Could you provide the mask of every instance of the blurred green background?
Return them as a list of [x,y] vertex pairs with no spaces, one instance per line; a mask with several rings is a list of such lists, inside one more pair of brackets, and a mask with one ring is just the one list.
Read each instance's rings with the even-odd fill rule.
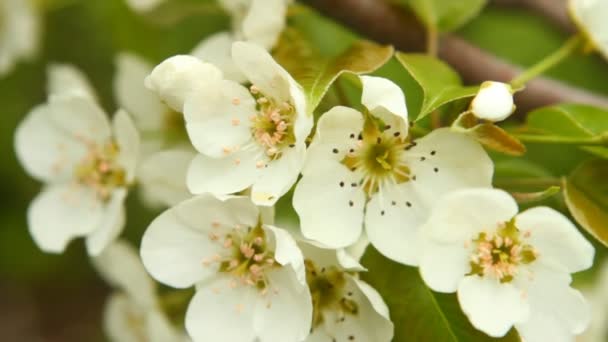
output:
[[[64,255],[44,255],[33,243],[28,233],[25,218],[28,204],[41,186],[27,176],[17,162],[13,146],[14,129],[33,106],[45,101],[45,68],[50,63],[71,63],[83,70],[90,77],[108,114],[116,110],[112,87],[115,53],[128,50],[157,63],[170,55],[186,53],[208,34],[229,28],[228,18],[220,11],[211,7],[196,7],[197,0],[176,0],[184,6],[196,5],[183,12],[175,5],[146,16],[133,13],[122,0],[46,0],[42,39],[38,57],[32,62],[20,64],[12,73],[0,80],[0,99],[2,119],[0,126],[1,184],[2,205],[0,209],[0,329],[3,341],[90,341],[105,340],[101,331],[101,316],[106,288],[91,269],[81,241],[73,242]],[[548,21],[522,9],[488,6],[481,15],[459,31],[460,35],[503,58],[521,65],[529,65],[558,48],[567,37]],[[550,72],[551,76],[608,96],[608,64],[597,56],[575,56]],[[526,159],[541,163],[557,176],[566,174],[587,156],[569,148],[531,146]],[[291,21],[305,28],[309,36],[322,47],[335,47],[344,36],[343,28],[326,22],[307,10]],[[137,196],[130,196],[127,235],[135,243],[155,214],[138,205]],[[399,79],[400,68],[390,68],[387,72]],[[408,100],[415,102],[416,91],[411,91]]]

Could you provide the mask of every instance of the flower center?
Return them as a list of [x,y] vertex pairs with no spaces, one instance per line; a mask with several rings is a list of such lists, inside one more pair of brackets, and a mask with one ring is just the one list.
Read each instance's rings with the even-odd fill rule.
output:
[[256,86],[251,86],[250,91],[256,100],[258,113],[253,115],[249,118],[252,122],[252,135],[257,143],[263,147],[266,153],[271,159],[280,159],[282,147],[295,143],[294,124],[294,117],[295,111],[293,106],[288,102],[279,103],[261,94]]
[[493,234],[482,232],[472,241],[474,245],[474,250],[470,259],[471,271],[468,275],[488,276],[495,277],[502,283],[507,283],[513,280],[518,273],[518,266],[530,264],[538,258],[538,254],[534,247],[528,244],[523,240],[530,236],[530,232],[526,232],[522,234],[515,224],[514,219],[502,224],[498,230]]
[[219,272],[228,273],[234,276],[238,282],[231,283],[232,288],[240,284],[255,287],[260,290],[265,291],[268,287],[268,282],[265,273],[270,269],[278,266],[273,252],[269,250],[265,233],[260,223],[255,227],[251,227],[244,229],[238,226],[233,229],[229,233],[222,236],[212,231],[208,237],[213,241],[221,244],[223,249],[227,252],[225,256],[215,255],[210,259],[203,260],[203,264],[207,266],[214,262],[219,264]]
[[125,170],[117,162],[117,158],[120,152],[119,147],[114,141],[110,141],[102,146],[92,143],[88,143],[88,152],[84,159],[75,167],[75,177],[79,183],[91,187],[96,191],[99,198],[105,201],[109,199],[113,190],[118,187],[123,187],[127,185]]
[[354,300],[347,298],[353,296],[352,292],[347,292],[345,289],[346,282],[345,273],[334,266],[318,268],[311,260],[305,259],[306,277],[313,303],[313,328],[318,326],[325,321],[324,312],[330,310],[334,312],[338,312],[341,320],[347,315],[358,315],[358,305]]
[[373,118],[368,115],[365,122],[363,132],[359,135],[357,144],[354,148],[350,149],[342,161],[343,164],[353,171],[360,172],[362,176],[362,185],[365,192],[370,196],[379,191],[381,185],[388,183],[398,184],[406,182],[410,180],[410,169],[404,161],[404,156],[410,144],[406,138],[400,136],[399,132],[389,133],[390,126],[385,125],[377,119]]

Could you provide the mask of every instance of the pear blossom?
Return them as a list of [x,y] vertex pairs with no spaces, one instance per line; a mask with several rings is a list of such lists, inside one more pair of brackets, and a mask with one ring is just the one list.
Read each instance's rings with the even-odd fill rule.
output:
[[[180,100],[186,98],[183,106],[187,132],[193,145],[199,152],[190,165],[187,176],[187,186],[193,194],[211,193],[218,196],[239,192],[251,187],[251,198],[256,205],[272,206],[296,182],[305,158],[306,146],[305,141],[313,125],[313,117],[307,113],[303,90],[287,72],[263,49],[252,43],[235,42],[232,49],[233,59],[252,85],[248,88],[229,80],[212,81],[219,69],[204,81],[196,81],[191,77],[204,77],[197,71],[203,69],[203,63],[191,60],[170,69],[178,71],[171,74],[166,71],[166,83],[154,81],[162,78],[153,72],[149,78],[167,98],[173,98],[178,106]],[[179,84],[191,84],[187,91]],[[185,65],[191,65],[191,73]]]
[[481,146],[469,137],[446,129],[437,129],[421,139],[413,140],[408,136],[407,110],[404,96],[400,88],[389,80],[377,77],[362,76],[362,103],[366,108],[362,113],[354,109],[340,106],[334,108],[322,115],[317,124],[317,130],[309,149],[305,166],[302,172],[303,177],[296,187],[293,200],[294,207],[300,218],[302,233],[305,237],[332,248],[342,248],[357,242],[362,234],[364,222],[369,241],[384,255],[396,261],[410,265],[417,264],[417,232],[428,216],[429,209],[439,197],[451,191],[462,188],[490,186],[494,166]]
[[579,29],[586,37],[591,45],[601,54],[606,58],[608,58],[608,28],[606,25],[606,16],[608,16],[608,3],[604,0],[569,0],[569,13],[572,19]]
[[479,92],[472,101],[470,110],[476,117],[494,122],[503,120],[512,114],[515,109],[513,98],[513,91],[510,85],[505,83],[490,81],[486,81],[481,84]]
[[18,159],[29,174],[46,185],[28,208],[28,222],[30,233],[38,246],[46,252],[61,253],[72,238],[85,237],[87,250],[90,255],[97,255],[113,240],[119,235],[124,225],[125,215],[124,203],[129,187],[133,181],[138,152],[139,140],[138,134],[129,116],[123,111],[118,111],[111,122],[86,88],[86,79],[76,69],[66,66],[53,66],[49,72],[49,89],[51,93],[47,102],[30,111],[17,129],[15,136],[15,148]]
[[141,256],[146,269],[158,281],[176,288],[196,287],[196,292],[187,309],[185,321],[187,331],[194,341],[259,342],[275,341],[279,342],[302,341],[311,330],[312,306],[307,284],[303,257],[295,241],[286,231],[265,223],[263,216],[247,197],[227,197],[223,201],[207,194],[185,201],[166,211],[153,221],[144,234],[141,245]]
[[205,39],[194,49],[193,54],[205,61],[212,63],[222,70],[226,78],[241,83],[246,81],[246,77],[232,60],[231,55],[231,45],[236,41],[244,41],[254,43],[270,51],[278,41],[279,37],[285,26],[288,5],[293,1],[289,0],[219,0],[219,4],[232,16],[232,32],[220,32],[212,35]]
[[29,0],[0,0],[0,77],[11,71],[17,62],[24,59],[28,59],[33,57],[37,50],[40,31],[40,18],[34,7],[34,3]]
[[313,306],[312,332],[305,341],[310,342],[350,341],[369,342],[388,342],[392,340],[394,327],[390,320],[388,308],[377,291],[368,284],[357,278],[357,272],[366,271],[356,260],[343,250],[332,250],[319,248],[313,244],[301,241],[299,244],[304,254],[306,271],[306,278],[311,294]]
[[119,240],[111,244],[98,256],[92,259],[93,264],[103,279],[116,290],[107,300],[104,312],[104,329],[107,336],[113,342],[135,342],[139,341],[160,342],[169,342],[188,341],[187,337],[169,322],[168,318],[161,309],[154,282],[147,273],[135,249],[126,242]]
[[593,287],[584,289],[583,293],[590,303],[592,310],[592,315],[590,325],[586,332],[576,338],[577,342],[598,342],[608,340],[608,262],[605,261],[600,268],[599,274]]
[[573,341],[575,335],[584,331],[590,320],[589,306],[580,292],[570,287],[572,273],[589,268],[592,264],[594,253],[593,247],[567,218],[560,213],[548,207],[537,207],[518,213],[517,203],[507,192],[495,189],[465,189],[445,196],[436,203],[428,221],[421,230],[423,250],[420,262],[420,272],[427,285],[433,290],[441,292],[457,292],[461,308],[475,327],[494,337],[503,336],[514,326],[526,342],[563,341]]

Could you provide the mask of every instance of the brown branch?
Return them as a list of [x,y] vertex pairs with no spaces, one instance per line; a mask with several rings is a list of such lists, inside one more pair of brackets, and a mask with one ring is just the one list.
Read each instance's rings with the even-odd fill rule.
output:
[[[301,0],[326,15],[333,18],[372,40],[387,44],[391,44],[401,51],[423,51],[425,44],[425,31],[423,25],[410,14],[383,1],[377,0]],[[508,82],[521,71],[521,69],[500,59],[453,35],[446,35],[441,41],[439,56],[457,70],[467,83],[478,83],[488,80]],[[517,95],[516,100],[518,107],[522,110],[528,110],[561,102],[572,102],[588,104],[608,108],[608,98],[585,90],[567,85],[561,82],[544,78],[538,78],[528,83],[526,89]]]
[[568,0],[494,0],[493,2],[498,5],[511,6],[517,6],[529,9],[545,17],[553,22],[565,32],[572,33],[576,31],[576,27],[570,19],[567,8],[567,4]]

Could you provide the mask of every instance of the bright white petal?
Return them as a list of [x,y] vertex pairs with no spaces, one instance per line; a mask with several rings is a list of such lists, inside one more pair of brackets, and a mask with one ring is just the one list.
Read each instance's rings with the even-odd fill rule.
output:
[[238,83],[231,81],[222,81],[212,86],[200,87],[198,96],[188,99],[184,105],[184,112],[188,134],[193,145],[201,153],[214,158],[218,158],[226,155],[227,151],[243,145],[251,139],[251,122],[250,117],[256,113],[256,102],[247,89]]
[[139,257],[137,250],[124,240],[119,240],[109,245],[99,256],[92,258],[93,264],[104,280],[113,286],[125,292],[140,306],[144,308],[151,308],[155,303],[155,284],[147,273]]
[[85,97],[91,101],[96,101],[95,91],[84,74],[74,66],[66,64],[51,64],[47,69],[48,78],[47,83],[47,93],[51,95],[73,95]]
[[64,130],[51,119],[51,105],[42,105],[34,108],[18,126],[15,135],[15,144],[16,154],[20,162],[28,173],[39,180],[46,182],[53,181],[67,181],[72,178],[75,165],[81,161],[87,152],[86,146],[72,135]]
[[418,237],[418,232],[429,212],[429,204],[425,203],[411,183],[406,183],[386,188],[380,193],[374,195],[367,205],[365,217],[365,226],[367,235],[372,245],[386,257],[404,264],[413,266],[417,265],[420,252]]
[[287,2],[284,0],[252,0],[249,10],[242,23],[242,27],[244,38],[249,41],[256,43],[269,50],[275,45],[285,25],[287,10]]
[[195,151],[181,150],[169,150],[160,152],[154,154],[144,160],[138,170],[138,180],[140,184],[143,198],[146,203],[151,206],[172,206],[192,196],[186,186],[186,176],[189,165],[191,161],[196,155]]
[[257,166],[258,159],[256,154],[249,150],[247,151],[239,151],[223,158],[216,159],[200,154],[193,159],[189,167],[187,175],[187,186],[190,191],[195,194],[210,193],[217,195],[224,195],[239,192],[251,186],[259,176],[260,170]]
[[10,72],[17,62],[23,59],[29,59],[33,57],[38,50],[40,30],[40,17],[33,3],[21,0],[5,0],[0,2],[0,12],[4,13],[2,25],[2,35],[0,38],[0,76]]
[[261,171],[259,179],[254,182],[251,191],[251,197],[253,202],[258,205],[269,206],[274,205],[278,199],[284,195],[293,185],[296,181],[305,161],[306,153],[306,146],[302,143],[295,146],[284,151],[280,159],[269,162],[268,166]]
[[264,297],[259,296],[256,305],[254,320],[254,329],[258,338],[262,341],[275,341],[296,342],[301,341],[309,334],[312,317],[312,303],[308,287],[300,282],[293,269],[283,267],[267,273],[268,281],[270,288],[269,294]]
[[99,227],[100,222],[102,221],[105,208],[93,190],[82,186],[68,184],[52,186],[44,190],[33,200],[28,209],[28,224],[30,233],[35,242],[43,251],[51,253],[61,253],[72,239],[88,235]]
[[99,145],[106,143],[111,134],[111,128],[110,121],[103,109],[95,102],[85,97],[74,95],[65,95],[53,95],[49,100],[49,114],[54,124],[64,130],[66,134],[70,135],[76,139],[89,143],[95,143]]
[[441,244],[426,240],[423,240],[422,255],[420,259],[420,274],[427,285],[436,292],[452,293],[457,291],[460,282],[470,270],[469,261],[470,255],[470,251],[462,245],[454,244]]
[[127,195],[127,189],[118,189],[113,192],[112,196],[108,202],[104,204],[104,211],[102,220],[96,230],[92,232],[86,238],[86,245],[87,251],[90,256],[95,256],[100,254],[104,249],[107,246],[119,236],[125,226],[126,218],[125,200]]
[[126,294],[120,293],[113,293],[107,300],[104,310],[103,324],[104,332],[111,341],[118,342],[140,342],[144,327],[145,314],[142,309],[138,307],[136,303],[130,300]]
[[511,86],[506,83],[487,81],[481,84],[479,92],[473,100],[471,104],[471,110],[476,117],[494,122],[506,119],[515,109],[513,98],[513,92]]
[[126,181],[131,182],[134,177],[139,154],[140,140],[139,134],[131,118],[125,111],[119,110],[115,115],[112,123],[116,142],[119,148],[117,163],[123,167],[126,173]]
[[416,188],[418,192],[430,205],[446,194],[459,189],[475,187],[491,187],[493,171],[493,162],[478,142],[465,134],[453,132],[446,128],[442,128],[433,131],[421,139],[416,140],[416,146],[409,149],[405,155],[407,163],[411,170],[412,183]]
[[187,331],[194,341],[250,342],[254,341],[255,336],[253,320],[257,307],[257,302],[259,295],[258,290],[249,286],[231,288],[229,278],[225,277],[198,289],[187,309],[185,322]]
[[539,251],[539,259],[546,259],[557,263],[566,268],[567,271],[572,273],[587,269],[592,266],[595,251],[593,247],[578,230],[575,225],[571,222],[562,214],[548,207],[537,207],[527,210],[516,216],[516,224],[519,229],[523,231],[529,231],[531,234],[528,240],[531,245]]
[[163,213],[152,222],[144,234],[141,245],[141,254],[142,260],[148,271],[154,278],[168,285],[179,288],[186,288],[215,275],[217,271],[217,264],[204,265],[204,261],[210,259],[217,253],[223,252],[222,245],[209,239],[209,232],[213,229],[223,230],[233,228],[238,224],[251,227],[258,221],[258,209],[246,198],[233,198],[221,201],[209,195],[203,195],[181,203]]
[[363,213],[366,199],[363,191],[358,185],[358,180],[353,173],[336,161],[332,163],[327,163],[313,171],[310,167],[307,173],[296,186],[293,198],[293,205],[300,219],[302,234],[307,238],[319,242],[328,247],[335,248],[344,248],[356,242],[362,233]]
[[361,103],[375,116],[381,119],[387,124],[391,126],[390,131],[400,132],[401,136],[407,136],[408,128],[408,113],[404,94],[400,87],[386,78],[369,76],[359,76],[362,83],[362,94]]
[[206,62],[208,62],[218,67],[223,73],[225,78],[240,83],[244,83],[246,79],[242,72],[236,66],[232,61],[231,50],[232,44],[235,40],[231,34],[227,32],[220,32],[210,36],[198,44],[193,50],[191,54],[196,57]]
[[501,284],[498,280],[490,278],[484,278],[477,276],[469,276],[464,278],[460,284],[458,291],[458,299],[464,312],[469,318],[473,326],[493,337],[501,337],[505,335],[515,323],[525,322],[529,318],[530,309],[521,291],[512,285],[507,283]]
[[424,232],[432,239],[438,242],[461,244],[474,237],[481,231],[494,229],[500,224],[511,220],[518,212],[518,206],[514,199],[506,192],[498,189],[473,188],[453,192],[440,199],[435,205],[428,221],[424,227]]
[[179,55],[170,58],[164,61],[153,69],[152,73],[145,79],[145,86],[156,93],[169,106],[176,111],[183,112],[183,105],[187,98],[192,95],[197,94],[202,86],[222,80],[222,74],[220,70],[211,64],[203,62],[196,57],[185,55]]
[[578,27],[591,41],[599,52],[606,58],[608,58],[608,31],[605,24],[605,19],[608,12],[608,4],[606,1],[598,0],[569,0],[570,13],[575,23]]
[[264,225],[265,230],[272,233],[272,239],[274,246],[274,259],[281,265],[285,267],[290,267],[294,272],[296,279],[300,282],[302,286],[306,286],[305,272],[303,255],[295,241],[291,235],[286,230],[269,225]]
[[143,131],[159,131],[162,127],[166,112],[170,110],[166,105],[161,102],[158,96],[144,86],[144,79],[153,71],[153,66],[136,55],[128,53],[120,53],[115,60],[116,68],[117,68],[114,79],[114,91],[119,107],[124,108],[132,116],[137,127]]

